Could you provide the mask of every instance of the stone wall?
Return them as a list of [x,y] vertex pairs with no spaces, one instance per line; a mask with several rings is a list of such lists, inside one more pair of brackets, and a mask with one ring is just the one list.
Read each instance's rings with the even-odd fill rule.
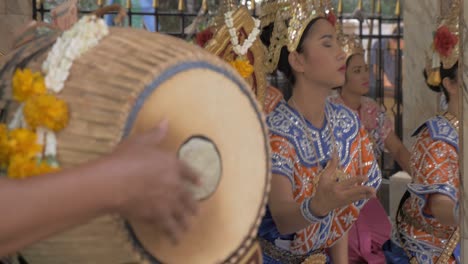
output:
[[405,145],[410,149],[415,140],[411,136],[412,132],[423,122],[428,118],[434,115],[438,109],[438,95],[430,90],[426,85],[422,74],[425,63],[425,51],[429,48],[432,38],[432,31],[434,30],[435,20],[440,11],[440,4],[439,0],[426,0],[422,1],[405,1],[404,10],[404,34],[405,46],[403,63],[403,136]]

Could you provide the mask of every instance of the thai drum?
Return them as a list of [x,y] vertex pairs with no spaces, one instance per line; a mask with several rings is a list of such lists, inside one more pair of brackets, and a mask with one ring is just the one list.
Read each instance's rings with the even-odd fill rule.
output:
[[[227,63],[206,51],[179,39],[161,34],[126,28],[110,28],[110,33],[95,46],[74,61],[63,89],[57,96],[67,102],[69,109],[69,123],[65,129],[57,133],[57,156],[61,167],[68,168],[78,166],[108,154],[125,138],[152,128],[165,118],[169,123],[168,135],[162,142],[160,147],[177,155],[195,169],[201,176],[202,185],[192,190],[199,203],[199,213],[179,244],[174,245],[155,227],[133,219],[124,219],[117,215],[106,215],[27,247],[20,252],[30,264],[78,264],[181,263],[201,264],[214,263],[262,263],[260,248],[255,239],[267,200],[270,177],[270,153],[266,127],[261,109],[248,83]],[[12,76],[17,67],[26,67],[39,72],[58,34],[50,33],[38,37],[0,58],[0,86],[6,119],[10,119],[18,106],[12,99]]]

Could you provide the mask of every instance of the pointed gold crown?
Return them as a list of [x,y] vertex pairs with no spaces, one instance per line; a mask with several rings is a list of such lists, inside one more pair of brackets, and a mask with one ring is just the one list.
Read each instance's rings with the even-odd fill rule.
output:
[[268,72],[273,72],[276,68],[278,63],[282,48],[286,46],[289,52],[297,50],[300,41],[305,29],[310,22],[315,19],[321,17],[329,19],[334,25],[336,18],[332,9],[330,0],[268,0],[262,4],[260,12],[261,26],[265,27],[273,23],[273,28],[270,40],[269,53],[270,58],[268,59],[266,67]]
[[344,25],[340,24],[336,26],[337,30],[338,40],[342,46],[343,49],[346,54],[346,60],[353,55],[357,54],[361,54],[364,55],[365,51],[362,45],[361,39],[357,36],[354,34],[345,34],[343,30],[343,26]]
[[452,68],[458,60],[460,54],[459,39],[459,22],[460,0],[453,0],[449,13],[445,16],[443,16],[438,19],[438,25],[431,44],[430,50],[427,54],[426,63],[426,72],[429,76],[427,81],[429,85],[437,86],[441,84],[440,70],[441,62],[443,68],[448,69]]
[[298,0],[293,2],[292,1],[292,5],[291,12],[292,12],[288,27],[288,39],[290,40],[288,44],[288,50],[291,52],[296,50],[303,34],[305,29],[310,22],[316,18],[321,17],[327,17],[330,12],[331,15],[332,11],[330,1],[320,0]]

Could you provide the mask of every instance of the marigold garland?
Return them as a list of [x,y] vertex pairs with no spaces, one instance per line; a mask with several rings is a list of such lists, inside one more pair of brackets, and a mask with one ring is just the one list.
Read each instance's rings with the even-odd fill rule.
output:
[[68,113],[68,109],[67,105],[63,100],[59,99],[53,95],[49,94],[43,94],[45,95],[34,96],[26,100],[23,111],[24,111],[24,117],[27,123],[30,127],[34,129],[38,127],[45,127],[53,131],[57,132],[65,128],[68,123],[69,118]]
[[29,177],[48,173],[58,170],[59,166],[56,156],[57,146],[56,133],[65,128],[69,120],[69,110],[66,102],[56,96],[63,88],[74,60],[79,57],[89,49],[97,45],[100,40],[109,33],[108,29],[103,20],[92,16],[85,16],[69,30],[64,32],[57,40],[47,58],[43,63],[41,72],[33,72],[30,68],[16,69],[12,77],[12,89],[13,99],[20,104],[9,125],[0,124],[0,173],[5,174],[12,179],[23,179]]
[[8,135],[8,145],[11,155],[19,155],[23,156],[27,158],[31,158],[35,157],[38,152],[42,151],[42,146],[37,143],[37,138],[36,133],[28,129],[20,128],[11,131]]
[[231,66],[233,66],[239,73],[243,78],[246,78],[250,76],[254,72],[254,68],[253,67],[247,59],[241,59],[239,58],[235,60],[230,62]]
[[[0,124],[0,169],[4,170],[9,178],[16,179],[22,179],[55,171],[59,168],[54,155],[43,160],[43,153],[46,146],[38,142],[43,142],[45,138],[38,138],[38,130],[48,133],[58,132],[66,127],[68,123],[69,117],[68,107],[65,101],[58,98],[53,94],[47,92],[43,75],[39,72],[33,72],[27,69],[17,69],[14,74],[12,86],[14,99],[20,103],[19,112],[16,116],[20,119],[26,121],[27,127],[21,127],[22,122],[12,122],[12,128],[8,129],[5,124]],[[55,146],[55,142],[50,142],[47,144]]]
[[46,90],[44,78],[39,71],[34,73],[29,69],[17,69],[14,74],[12,81],[13,87],[13,98],[19,102],[24,102],[26,99],[36,95],[41,95],[46,93]]
[[14,179],[23,179],[28,177],[40,175],[52,172],[58,170],[58,168],[54,168],[45,161],[40,161],[34,158],[28,158],[24,156],[20,155],[15,155],[11,157],[10,162],[8,169],[8,177]]

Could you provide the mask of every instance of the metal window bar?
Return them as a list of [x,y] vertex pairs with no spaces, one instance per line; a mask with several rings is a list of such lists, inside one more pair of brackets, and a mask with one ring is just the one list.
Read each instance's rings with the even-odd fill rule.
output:
[[[179,7],[177,11],[163,11],[157,6],[153,7],[153,12],[134,11],[134,9],[131,4],[131,1],[126,1],[126,7],[128,22],[130,27],[132,27],[132,18],[136,16],[153,16],[155,19],[155,31],[160,32],[167,34],[177,37],[184,38],[186,37],[184,30],[187,24],[187,18],[195,18],[198,14],[195,12],[189,12],[185,11],[183,7]],[[164,32],[160,31],[159,23],[162,17],[175,17],[179,18],[180,24],[179,31],[173,32]],[[32,11],[32,19],[37,20],[44,21],[46,14],[51,12],[51,9],[45,8],[43,1],[33,0]],[[79,10],[79,14],[87,14],[91,13],[91,11]],[[117,14],[115,13],[109,13],[112,14]]]
[[[402,24],[403,20],[399,12],[392,16],[383,16],[380,14],[366,15],[364,20],[356,19],[353,14],[338,14],[339,21],[346,23],[347,21],[356,20],[359,22],[358,29],[358,34],[361,39],[375,41],[378,46],[374,53],[377,70],[375,77],[375,93],[370,96],[375,99],[386,109],[384,102],[385,91],[384,82],[384,75],[386,70],[385,60],[389,58],[385,56],[385,52],[389,52],[388,48],[382,45],[390,40],[396,40],[397,45],[393,58],[395,62],[393,66],[395,75],[393,80],[394,85],[393,98],[394,102],[389,109],[394,118],[395,124],[395,132],[400,139],[402,139],[402,95],[402,55],[400,41],[402,38]],[[179,5],[178,11],[167,11],[161,10],[158,4],[159,1],[153,1],[153,12],[148,12],[134,11],[131,5],[131,1],[127,0],[126,5],[127,13],[129,20],[129,26],[132,26],[132,17],[137,16],[153,16],[155,19],[155,31],[182,38],[186,37],[184,30],[187,18],[193,18],[197,16],[196,12],[187,12],[184,7]],[[180,27],[178,32],[164,32],[160,30],[160,20],[165,17],[178,17],[180,22]],[[380,161],[381,168],[385,178],[401,169],[394,161],[383,155]],[[52,10],[44,8],[44,0],[33,0],[32,11],[32,17],[36,20],[44,20],[45,15]],[[281,75],[275,74],[269,78],[270,83],[277,87],[281,87],[285,82]],[[383,34],[383,24],[394,24],[396,27],[396,34]],[[377,32],[372,32],[372,34],[364,33],[364,23],[372,23],[377,26]],[[79,10],[80,14],[86,14],[91,12]],[[255,17],[255,8],[252,8],[253,13]],[[372,48],[366,52],[372,52]],[[101,4],[105,1],[100,1]]]

